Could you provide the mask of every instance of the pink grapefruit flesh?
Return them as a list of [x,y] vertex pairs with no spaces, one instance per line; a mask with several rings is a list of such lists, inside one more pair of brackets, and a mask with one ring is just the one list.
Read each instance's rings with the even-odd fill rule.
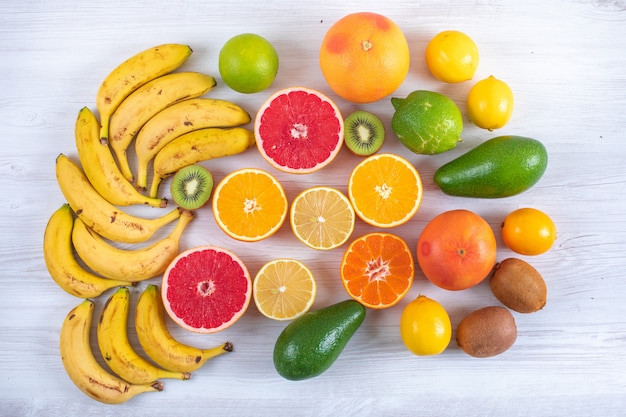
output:
[[254,126],[257,146],[263,158],[276,168],[282,171],[292,173],[308,173],[316,171],[330,163],[339,152],[343,143],[343,131],[344,127],[342,115],[336,105],[325,95],[317,91],[302,87],[293,87],[278,91],[267,100],[258,111]]
[[213,333],[226,329],[236,322],[245,312],[251,300],[252,286],[249,272],[241,260],[230,251],[214,246],[207,245],[190,249],[179,254],[168,267],[163,275],[162,296],[166,311],[173,321],[189,331],[200,333]]

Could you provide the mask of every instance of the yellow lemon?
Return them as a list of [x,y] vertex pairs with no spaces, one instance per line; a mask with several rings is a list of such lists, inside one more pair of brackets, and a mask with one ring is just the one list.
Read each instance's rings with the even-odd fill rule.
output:
[[433,37],[427,46],[426,51],[426,63],[432,75],[442,81],[449,83],[456,83],[472,79],[475,73],[479,63],[479,53],[477,45],[469,36],[462,32],[453,30],[448,30],[439,33]]
[[468,95],[467,102],[467,110],[471,121],[477,126],[484,129],[493,130],[503,127],[510,119],[513,111],[514,103],[513,93],[510,87],[504,82],[492,76],[489,77],[478,82],[472,87]]
[[253,284],[253,299],[258,309],[264,316],[276,320],[291,320],[301,316],[307,312],[313,304],[316,296],[316,283],[312,273],[306,265],[294,259],[280,258],[268,262],[261,268],[255,277]]
[[402,340],[406,347],[414,354],[419,356],[436,355],[444,351],[447,347],[451,339],[451,322],[448,313],[440,303],[421,294],[420,296],[408,303],[404,309],[401,316],[400,329]]

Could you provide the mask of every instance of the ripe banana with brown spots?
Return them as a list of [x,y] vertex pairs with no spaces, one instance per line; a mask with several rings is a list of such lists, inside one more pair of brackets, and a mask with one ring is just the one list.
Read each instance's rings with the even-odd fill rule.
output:
[[162,148],[176,138],[191,131],[212,127],[233,127],[248,124],[251,120],[250,114],[237,104],[224,100],[204,98],[197,98],[182,101],[163,110],[150,119],[141,129],[135,138],[135,149],[138,163],[136,187],[142,189],[147,189],[148,165]]
[[80,167],[66,155],[60,154],[56,160],[56,174],[58,183],[64,196],[74,212],[89,227],[101,235],[113,241],[127,243],[139,243],[147,240],[158,230],[165,225],[177,219],[180,215],[180,210],[176,208],[161,217],[153,218],[143,218],[132,215],[123,211],[109,202],[96,191]]
[[190,374],[186,372],[176,372],[163,369],[156,366],[138,354],[131,345],[128,336],[128,320],[130,308],[130,293],[128,287],[121,287],[113,293],[107,301],[101,312],[97,327],[97,336],[99,349],[104,360],[114,373],[126,381],[133,384],[150,384],[165,378],[185,380],[190,379]]
[[255,144],[254,134],[251,130],[241,127],[232,128],[207,128],[193,131],[182,135],[169,143],[158,152],[153,163],[154,174],[149,194],[154,199],[158,194],[158,188],[162,179],[166,178],[175,173],[182,168],[199,162],[217,158],[235,155],[243,152]]
[[85,174],[94,188],[107,200],[114,205],[125,206],[136,204],[145,204],[155,207],[166,207],[168,199],[151,198],[140,193],[122,174],[116,163],[108,144],[101,142],[99,138],[100,124],[89,108],[84,107],[79,112],[76,122],[75,130],[76,144],[79,158]]
[[44,241],[43,246],[45,263],[52,278],[66,292],[79,298],[96,298],[106,291],[117,286],[128,285],[130,284],[122,280],[105,278],[94,274],[83,268],[75,257],[72,242],[72,236],[74,217],[71,207],[66,202],[51,215],[44,232]]
[[123,249],[109,243],[86,225],[80,218],[76,218],[72,235],[72,242],[79,257],[90,269],[104,277],[132,282],[143,281],[157,276],[163,273],[171,261],[178,255],[179,241],[184,231],[193,218],[192,212],[183,209],[176,225],[168,236],[146,247],[138,249]]
[[233,348],[232,343],[228,342],[209,348],[203,349],[181,343],[172,336],[167,327],[166,323],[163,303],[159,289],[156,285],[150,284],[139,296],[135,310],[135,322],[136,332],[140,343],[147,355],[156,363],[165,369],[181,372],[192,372],[200,368],[209,360],[225,353],[231,352]]

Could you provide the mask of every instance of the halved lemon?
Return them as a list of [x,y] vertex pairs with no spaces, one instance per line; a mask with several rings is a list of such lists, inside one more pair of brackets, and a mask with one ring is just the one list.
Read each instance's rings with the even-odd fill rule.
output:
[[290,211],[290,221],[293,232],[298,239],[311,248],[321,250],[329,250],[337,247],[345,243],[354,230],[355,220],[355,212],[348,198],[339,190],[325,186],[315,186],[303,191],[293,200]]
[[316,294],[316,283],[310,269],[299,260],[280,258],[268,262],[259,270],[253,282],[253,298],[258,310],[266,317],[276,320],[289,320],[294,319],[306,313],[312,307]]

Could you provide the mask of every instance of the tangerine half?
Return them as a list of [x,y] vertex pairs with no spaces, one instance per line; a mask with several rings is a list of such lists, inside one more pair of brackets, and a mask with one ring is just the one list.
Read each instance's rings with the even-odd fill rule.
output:
[[403,239],[393,234],[380,232],[374,232],[362,236],[352,242],[343,255],[340,271],[342,282],[346,291],[351,297],[365,306],[374,309],[381,309],[390,307],[396,304],[406,295],[412,284],[414,277],[414,261],[410,250]]
[[346,100],[357,103],[367,103],[374,102],[394,92],[403,82],[409,72],[410,56],[408,43],[402,31],[397,24],[388,18],[379,14],[368,12],[358,12],[343,17],[330,27],[322,42],[320,50],[320,66],[324,77],[333,91]]
[[479,215],[468,210],[460,209],[443,212],[433,218],[426,226],[420,235],[417,245],[417,261],[426,278],[439,287],[453,291],[466,289],[475,286],[486,278],[494,267],[496,260],[496,238],[489,224]]

